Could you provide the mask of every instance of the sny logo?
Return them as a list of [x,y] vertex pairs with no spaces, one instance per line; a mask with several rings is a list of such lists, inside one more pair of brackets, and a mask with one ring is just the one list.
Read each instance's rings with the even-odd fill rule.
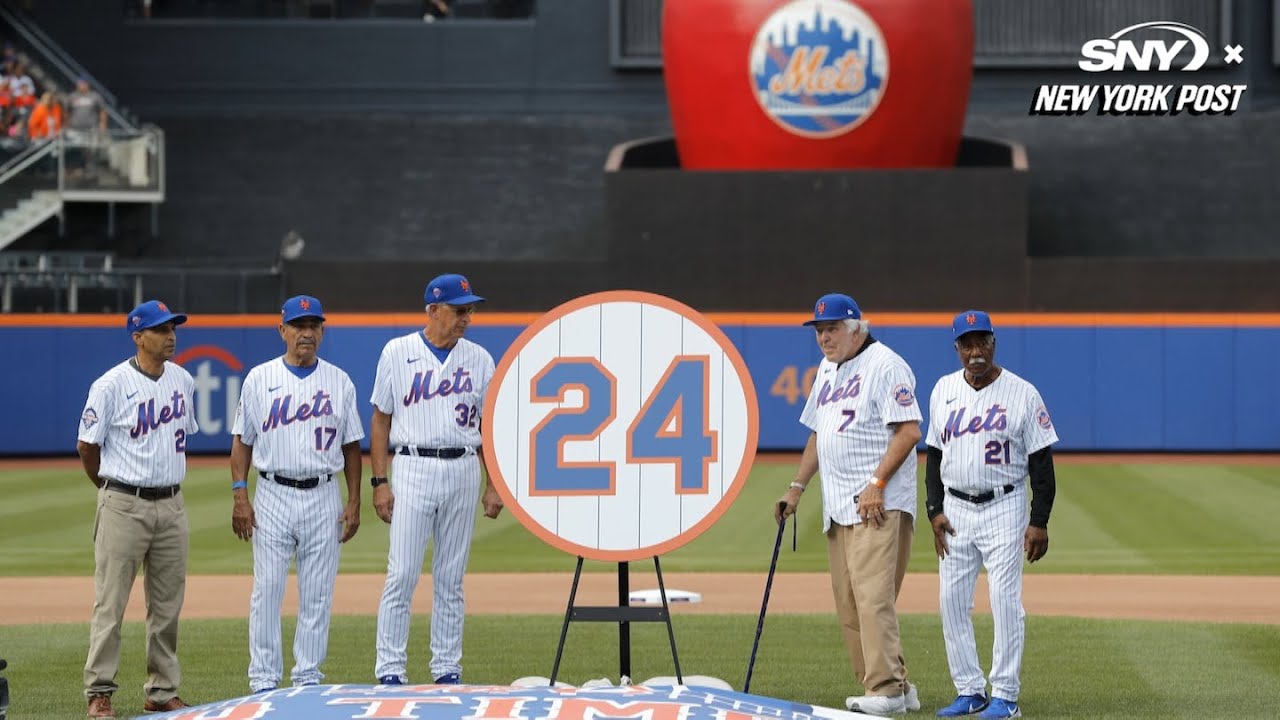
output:
[[[1184,112],[1194,115],[1230,115],[1237,111],[1247,85],[1135,84],[1106,85],[1043,85],[1037,89],[1029,110],[1029,115],[1083,115],[1093,110],[1100,94],[1101,102],[1096,104],[1096,115],[1174,115]],[[1172,21],[1151,21],[1125,27],[1108,37],[1088,40],[1081,47],[1082,60],[1077,63],[1080,70],[1092,73],[1130,71],[1139,72],[1194,72],[1202,69],[1212,56],[1211,47],[1204,33],[1192,26]],[[1228,45],[1223,48],[1225,65],[1243,64],[1241,45]],[[1133,40],[1134,33],[1140,33],[1147,39]],[[1150,39],[1152,34],[1169,39]]]
[[434,370],[416,373],[410,391],[402,400],[404,406],[408,407],[420,401],[429,400],[435,397],[445,397],[451,394],[459,394],[473,391],[473,383],[468,370],[459,367],[455,372],[452,381],[447,378],[442,380],[438,387],[432,387]]

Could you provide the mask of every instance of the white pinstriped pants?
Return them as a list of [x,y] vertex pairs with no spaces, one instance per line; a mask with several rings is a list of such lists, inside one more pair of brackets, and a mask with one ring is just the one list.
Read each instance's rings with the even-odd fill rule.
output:
[[254,509],[257,525],[253,535],[254,577],[249,620],[250,651],[249,682],[251,692],[278,686],[282,675],[281,607],[291,560],[296,553],[299,597],[299,609],[293,652],[295,662],[291,675],[293,685],[318,684],[324,679],[319,667],[326,657],[332,604],[340,552],[342,504],[338,475],[312,489],[293,488],[259,477],[255,486]]
[[1016,702],[1020,691],[1019,675],[1025,643],[1025,614],[1022,602],[1022,585],[1025,532],[1029,523],[1026,485],[1024,481],[1007,495],[980,505],[945,494],[944,512],[957,534],[948,538],[949,555],[939,563],[940,585],[940,608],[949,667],[958,695],[986,694],[986,681],[980,665],[971,615],[979,571],[982,566],[986,566],[994,625],[994,644],[990,679],[993,695]]
[[379,607],[377,627],[375,678],[393,674],[405,679],[412,598],[421,574],[423,561],[429,540],[434,547],[432,567],[433,597],[430,640],[432,678],[462,671],[461,660],[465,608],[463,586],[480,492],[480,465],[474,453],[454,460],[397,455],[393,457],[391,483],[395,497],[386,580]]

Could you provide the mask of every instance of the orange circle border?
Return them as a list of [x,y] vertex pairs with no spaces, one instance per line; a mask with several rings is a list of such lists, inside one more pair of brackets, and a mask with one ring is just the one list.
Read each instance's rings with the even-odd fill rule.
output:
[[580,297],[553,308],[524,330],[512,343],[495,369],[485,400],[484,418],[492,418],[496,408],[498,392],[515,359],[531,340],[546,327],[572,313],[590,306],[621,302],[633,302],[656,306],[671,311],[692,322],[709,335],[720,347],[732,364],[742,385],[748,414],[748,431],[741,464],[727,492],[705,517],[693,526],[663,543],[627,550],[605,550],[583,546],[556,535],[532,518],[520,505],[502,473],[489,423],[484,423],[482,436],[488,474],[505,505],[526,529],[550,545],[569,554],[597,561],[624,562],[658,556],[679,548],[695,539],[713,525],[735,501],[753,466],[758,444],[759,418],[758,398],[748,369],[738,350],[721,329],[693,308],[665,296],[639,291],[620,290],[596,293]]

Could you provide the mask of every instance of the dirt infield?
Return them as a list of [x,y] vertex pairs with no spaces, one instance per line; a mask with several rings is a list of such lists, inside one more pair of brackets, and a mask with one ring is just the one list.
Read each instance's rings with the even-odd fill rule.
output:
[[[1280,624],[1280,577],[1225,577],[1086,575],[1027,575],[1023,600],[1029,615]],[[10,625],[59,622],[87,622],[93,603],[92,578],[0,578],[0,623]],[[475,574],[466,576],[468,613],[563,614],[571,583],[572,574]],[[765,579],[763,574],[665,573],[666,588],[702,593],[702,603],[672,605],[674,614],[758,614]],[[188,582],[183,618],[246,618],[252,577],[238,576],[194,576]],[[821,573],[784,573],[775,577],[769,605],[769,613],[834,613],[828,576]],[[334,603],[335,614],[375,615],[383,583],[383,575],[340,575]],[[908,575],[898,608],[903,613],[937,613],[937,575],[922,573]],[[616,575],[612,573],[584,573],[577,604],[616,604]],[[136,584],[125,618],[140,621],[146,616],[141,589]],[[285,599],[285,614],[294,615],[297,609],[296,578],[291,577]],[[416,592],[413,612],[430,612],[430,591]],[[985,575],[978,590],[976,611],[989,614]],[[657,586],[646,573],[632,576],[633,591]]]

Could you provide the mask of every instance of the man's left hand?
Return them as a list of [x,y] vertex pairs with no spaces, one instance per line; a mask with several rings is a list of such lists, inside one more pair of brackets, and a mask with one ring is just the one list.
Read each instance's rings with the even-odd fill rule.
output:
[[1047,528],[1041,528],[1033,526],[1028,526],[1025,535],[1024,545],[1027,562],[1033,563],[1044,557],[1047,553],[1049,542],[1049,538]]
[[857,500],[858,513],[863,522],[869,523],[872,528],[881,528],[885,521],[884,490],[873,484],[868,484]]

